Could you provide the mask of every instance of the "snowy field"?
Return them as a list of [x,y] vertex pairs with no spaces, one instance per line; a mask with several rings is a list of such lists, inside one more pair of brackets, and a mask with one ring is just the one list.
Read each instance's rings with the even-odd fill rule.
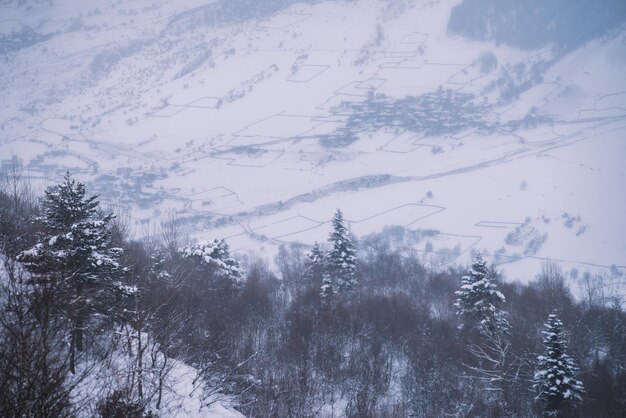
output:
[[339,206],[357,237],[382,231],[385,226],[398,225],[419,233],[413,245],[427,263],[437,267],[467,262],[472,251],[484,251],[509,279],[531,280],[547,257],[560,262],[575,284],[586,272],[606,275],[617,287],[626,280],[626,31],[599,39],[556,58],[549,49],[525,50],[450,35],[446,28],[453,1],[269,2],[251,14],[219,15],[223,1],[56,1],[54,8],[37,3],[28,8],[0,4],[0,158],[5,165],[14,155],[23,160],[31,176],[43,186],[56,183],[68,169],[111,205],[129,211],[137,235],[173,212],[184,220],[186,230],[201,239],[225,238],[236,252],[256,251],[270,260],[281,243],[326,241],[333,213]]

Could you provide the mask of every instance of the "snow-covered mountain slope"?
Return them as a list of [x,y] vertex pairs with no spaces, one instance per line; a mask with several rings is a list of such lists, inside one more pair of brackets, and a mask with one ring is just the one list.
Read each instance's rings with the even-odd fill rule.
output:
[[485,250],[510,279],[532,279],[544,258],[558,259],[575,280],[585,272],[602,273],[623,284],[626,267],[626,31],[616,30],[574,48],[560,49],[550,45],[528,51],[490,40],[473,41],[447,30],[454,1],[308,1],[118,1],[96,0],[87,2],[59,1],[0,5],[0,155],[3,161],[15,155],[24,160],[33,177],[54,183],[67,169],[75,173],[107,202],[129,209],[137,231],[172,210],[184,219],[190,233],[208,238],[226,238],[235,251],[255,250],[270,256],[280,243],[325,241],[333,211],[340,206],[357,236],[382,230],[385,225],[402,225],[410,232],[410,245],[434,266],[466,261],[472,250]]
[[[226,395],[221,395],[213,399],[207,399],[204,395],[201,385],[202,380],[198,378],[198,371],[192,367],[176,359],[168,358],[168,363],[161,371],[165,370],[164,381],[160,398],[156,386],[158,379],[154,375],[150,376],[155,380],[144,379],[144,395],[148,400],[146,408],[161,417],[168,418],[241,418],[245,417],[230,405],[230,398]],[[92,364],[93,369],[87,378],[78,383],[73,393],[74,403],[80,403],[81,409],[78,416],[83,417],[94,417],[97,404],[102,401],[103,391],[110,391],[114,388],[123,388],[127,387],[131,372],[134,368],[133,357],[122,350],[117,350],[109,361],[102,364],[98,363]],[[148,376],[151,371],[149,365],[146,369]]]

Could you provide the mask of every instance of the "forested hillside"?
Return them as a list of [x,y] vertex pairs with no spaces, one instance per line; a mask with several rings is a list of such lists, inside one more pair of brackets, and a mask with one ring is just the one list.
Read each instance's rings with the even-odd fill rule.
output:
[[597,37],[605,35],[619,28],[626,18],[626,3],[619,0],[604,0],[600,2],[593,0],[527,0],[523,1],[507,0],[464,0],[452,9],[448,29],[452,32],[480,40],[490,40],[526,49],[540,48],[552,45],[557,47],[562,52],[571,50]]
[[68,173],[63,182],[36,194],[17,168],[3,179],[0,195],[0,247],[2,255],[0,305],[0,417],[29,417],[99,416],[106,417],[235,416],[267,417],[346,416],[350,417],[519,416],[618,417],[626,408],[626,317],[617,295],[610,293],[602,277],[589,277],[582,293],[571,294],[558,263],[547,261],[530,284],[507,283],[477,251],[470,266],[430,269],[413,250],[402,245],[404,230],[398,227],[358,238],[349,232],[340,209],[335,213],[327,244],[282,246],[273,267],[252,252],[246,258],[234,258],[224,240],[189,241],[172,218],[141,240],[134,238],[123,218],[101,206],[80,181]]

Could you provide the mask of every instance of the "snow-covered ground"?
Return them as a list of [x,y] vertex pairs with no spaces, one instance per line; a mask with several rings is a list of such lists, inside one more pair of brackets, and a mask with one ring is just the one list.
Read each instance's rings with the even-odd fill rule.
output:
[[[626,268],[626,31],[597,40],[558,58],[548,49],[528,51],[449,35],[446,24],[454,1],[259,2],[258,10],[230,10],[224,1],[126,1],[92,0],[0,6],[0,102],[0,158],[6,162],[13,154],[24,160],[33,178],[52,185],[69,169],[112,205],[128,209],[138,233],[172,210],[185,219],[188,232],[201,239],[225,238],[236,252],[258,251],[270,259],[280,243],[325,241],[333,212],[340,206],[357,236],[379,231],[386,225],[401,225],[424,234],[413,244],[433,266],[466,262],[472,250],[486,251],[509,279],[531,280],[546,257],[558,260],[575,281],[586,272],[605,274],[613,283],[624,283]],[[538,63],[549,63],[541,78],[522,88],[518,86],[531,79]],[[505,71],[519,96],[505,92]]]
[[[164,358],[162,352],[158,351],[158,346],[145,332],[141,337],[144,342],[143,387],[143,398],[146,404],[146,409],[158,413],[158,416],[170,418],[243,418],[243,416],[230,405],[230,399],[226,394],[207,398],[202,388],[203,380],[199,377],[196,369],[174,358]],[[96,415],[94,410],[99,402],[116,389],[132,387],[136,391],[137,383],[137,340],[133,339],[131,344],[126,342],[119,344],[107,361],[103,362],[99,359],[88,359],[79,365],[90,371],[85,373],[79,369],[77,375],[80,379],[72,393],[74,403],[82,406],[78,416],[91,417]],[[158,387],[159,377],[163,379],[160,397]],[[132,352],[127,352],[131,346]]]

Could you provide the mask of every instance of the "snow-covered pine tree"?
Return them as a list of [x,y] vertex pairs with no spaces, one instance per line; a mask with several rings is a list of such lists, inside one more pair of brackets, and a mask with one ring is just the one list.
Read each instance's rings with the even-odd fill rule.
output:
[[317,285],[322,282],[325,266],[325,257],[324,253],[321,249],[317,241],[316,241],[313,246],[311,250],[307,255],[305,277],[307,283],[313,284]]
[[244,272],[239,263],[236,259],[230,256],[230,252],[228,244],[222,239],[215,239],[212,241],[204,241],[183,249],[182,254],[184,258],[195,260],[199,262],[200,266],[212,268],[221,277],[229,280],[236,285],[241,285],[244,280]]
[[334,281],[336,286],[336,291],[343,292],[350,291],[357,283],[356,268],[357,262],[356,251],[356,247],[344,223],[343,214],[338,208],[332,220],[333,229],[329,237],[329,241],[332,246],[328,254],[327,261],[328,272]]
[[475,379],[483,384],[486,389],[493,395],[493,401],[498,404],[503,412],[509,408],[506,399],[511,386],[515,379],[511,377],[509,372],[512,368],[513,362],[510,355],[509,324],[506,317],[506,312],[501,308],[506,299],[503,294],[497,290],[496,278],[497,274],[494,268],[489,266],[479,253],[474,259],[466,274],[462,278],[461,290],[456,292],[457,298],[455,305],[457,312],[461,317],[466,331],[471,331],[477,328],[480,336],[473,337],[468,332],[469,342],[469,350],[475,357],[477,363],[469,366],[473,373]]
[[461,279],[461,290],[455,292],[457,296],[455,306],[458,314],[462,316],[465,324],[477,323],[481,332],[489,333],[500,332],[505,334],[508,333],[509,325],[506,317],[506,313],[501,309],[501,305],[505,302],[505,298],[503,294],[497,290],[497,284],[495,283],[496,273],[494,269],[487,264],[480,254],[477,254],[466,274]]
[[334,292],[333,286],[332,284],[332,280],[328,274],[324,273],[323,275],[322,284],[320,288],[320,298],[322,306],[330,306]]
[[567,346],[562,323],[556,314],[550,314],[545,326],[543,343],[546,349],[545,354],[538,357],[537,369],[534,375],[534,387],[538,393],[536,400],[542,401],[544,414],[548,417],[556,417],[567,416],[578,404],[582,400],[581,396],[584,390],[581,382],[575,378],[577,370],[573,360],[566,352]]
[[99,203],[96,196],[85,197],[85,185],[76,181],[67,173],[62,183],[47,189],[41,205],[43,214],[38,220],[44,225],[45,231],[38,236],[38,242],[34,247],[19,254],[18,259],[28,271],[35,275],[39,283],[54,289],[55,300],[66,314],[71,325],[70,348],[71,352],[70,369],[75,373],[75,352],[84,349],[83,331],[90,326],[89,320],[95,316],[110,318],[117,314],[116,310],[118,298],[124,294],[125,287],[116,280],[122,272],[118,260],[122,250],[113,246],[111,242],[109,222],[113,219],[114,215],[98,216]]

